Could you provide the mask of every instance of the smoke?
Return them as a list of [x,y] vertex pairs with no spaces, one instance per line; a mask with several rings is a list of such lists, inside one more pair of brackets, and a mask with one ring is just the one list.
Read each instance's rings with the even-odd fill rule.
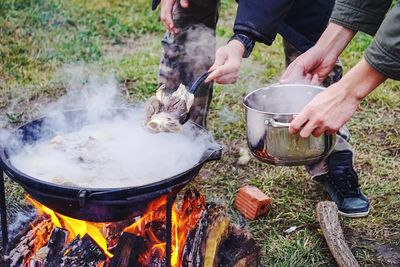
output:
[[33,221],[33,219],[38,216],[37,215],[34,209],[30,210],[24,210],[16,212],[16,214],[13,214],[12,222],[8,226],[8,233],[11,238],[12,238],[16,237],[18,233],[19,233],[24,229],[26,229],[27,224]]
[[[111,75],[91,75],[83,66],[73,67],[69,66],[61,76],[66,82],[66,94],[57,101],[47,106],[43,111],[46,118],[45,123],[33,134],[43,138],[32,144],[21,143],[22,147],[17,149],[11,158],[13,165],[21,171],[36,178],[58,184],[83,187],[98,188],[111,188],[139,186],[159,181],[188,170],[199,162],[207,150],[217,148],[210,135],[196,130],[189,124],[185,125],[180,133],[167,133],[151,134],[142,127],[145,116],[143,105],[130,106],[124,101],[115,78]],[[78,111],[65,113],[72,110],[85,110],[85,112]],[[115,108],[124,108],[118,112]]]
[[222,123],[223,124],[235,123],[235,122],[239,121],[240,117],[237,113],[231,110],[227,107],[224,107],[224,108],[220,110],[217,112],[219,119]]
[[6,129],[8,123],[4,119],[0,119],[0,143],[2,144],[6,143],[5,142],[9,136],[9,131],[7,130]]
[[203,73],[207,71],[209,67],[213,64],[215,56],[216,44],[216,39],[214,30],[211,29],[202,24],[197,24],[192,26],[184,32],[185,43],[183,56],[182,60],[184,63],[185,69],[185,73],[189,73],[194,75],[196,77],[187,77],[187,81],[184,81],[185,86],[190,80],[194,80]]

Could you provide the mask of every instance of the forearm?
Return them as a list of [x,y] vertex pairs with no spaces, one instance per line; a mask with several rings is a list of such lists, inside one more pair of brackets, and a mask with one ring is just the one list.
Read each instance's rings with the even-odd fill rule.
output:
[[386,80],[386,77],[380,73],[370,66],[364,58],[360,62],[349,71],[337,84],[340,89],[345,97],[349,97],[354,99],[359,102],[360,102],[369,94],[382,83]]
[[334,23],[330,23],[320,38],[315,46],[323,52],[327,57],[335,59],[341,54],[348,44],[352,39],[356,33],[356,32],[343,26]]

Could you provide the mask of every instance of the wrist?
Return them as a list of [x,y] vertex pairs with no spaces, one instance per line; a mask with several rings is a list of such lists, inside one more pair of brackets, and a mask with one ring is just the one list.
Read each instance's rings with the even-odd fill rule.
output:
[[253,39],[247,35],[242,33],[235,33],[230,39],[228,42],[229,43],[235,41],[236,41],[235,43],[239,42],[243,46],[244,50],[242,54],[242,57],[245,58],[249,57],[254,47],[255,43]]
[[346,96],[360,102],[369,94],[375,89],[382,83],[386,80],[386,77],[378,72],[368,64],[364,58],[360,62],[347,73],[338,83],[340,83],[344,86],[342,88],[345,90]]
[[341,54],[348,44],[352,39],[357,32],[334,23],[330,23],[320,38],[315,46],[318,49],[328,57],[337,58]]
[[231,49],[236,52],[234,53],[238,55],[242,58],[245,53],[245,47],[240,41],[236,40],[230,40],[227,45]]

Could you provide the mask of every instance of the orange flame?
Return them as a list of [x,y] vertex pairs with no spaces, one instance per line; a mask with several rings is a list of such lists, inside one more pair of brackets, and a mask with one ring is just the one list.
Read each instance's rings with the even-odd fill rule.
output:
[[37,253],[41,248],[47,244],[50,237],[50,233],[52,229],[54,226],[50,220],[44,220],[36,225],[30,224],[31,227],[34,232],[35,242],[31,243],[30,245],[32,246],[24,261],[24,266],[26,267],[30,266],[30,262],[31,260]]
[[105,254],[109,257],[113,257],[113,254],[110,253],[107,248],[107,242],[105,237],[102,233],[100,229],[104,229],[105,223],[96,223],[83,221],[59,214],[55,212],[28,196],[25,197],[35,206],[35,208],[50,216],[53,224],[57,227],[62,228],[68,231],[68,241],[70,241],[78,235],[82,237],[87,234],[96,242]]
[[[205,197],[189,190],[185,197],[181,208],[179,210],[176,204],[173,205],[172,214],[172,246],[171,265],[174,267],[181,267],[182,263],[181,259],[183,251],[188,235],[197,225],[205,205]],[[158,238],[151,227],[145,227],[152,222],[165,222],[166,218],[166,210],[165,208],[168,197],[164,196],[150,203],[144,215],[140,219],[130,226],[124,229],[124,231],[150,239],[151,246],[148,248],[146,253],[141,255],[139,260],[141,264],[147,266],[152,259],[152,255],[158,255],[161,257],[165,256],[166,250],[166,243]]]
[[[144,215],[134,223],[123,230],[126,232],[145,237],[148,245],[146,252],[140,255],[139,262],[146,266],[150,264],[150,261],[156,257],[160,258],[165,257],[166,251],[166,244],[165,240],[159,240],[165,238],[165,231],[166,211],[167,196],[162,196],[149,204]],[[188,234],[195,228],[205,207],[205,197],[196,192],[192,191],[187,191],[180,208],[174,203],[172,210],[172,246],[171,265],[174,267],[182,267],[181,258]],[[114,256],[107,250],[107,241],[104,232],[107,223],[96,223],[84,221],[65,216],[55,212],[26,195],[27,200],[31,202],[38,211],[49,216],[53,225],[60,228],[67,230],[69,234],[67,242],[71,241],[78,235],[82,237],[87,234],[92,238],[109,258]],[[36,244],[32,255],[35,255],[38,250],[47,244],[50,237],[48,233],[48,236]],[[161,225],[162,237],[158,237],[156,231],[153,226],[153,223]],[[98,267],[104,266],[104,262],[100,262]]]

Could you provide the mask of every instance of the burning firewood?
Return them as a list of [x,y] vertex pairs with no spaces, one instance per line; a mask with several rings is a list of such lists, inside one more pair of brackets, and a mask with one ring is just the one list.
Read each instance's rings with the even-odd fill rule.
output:
[[117,247],[116,247],[114,256],[111,260],[110,267],[138,267],[138,258],[144,247],[144,240],[142,237],[138,236],[128,233],[124,232],[119,239]]
[[15,242],[15,247],[10,251],[6,257],[7,263],[8,261],[8,266],[13,267],[21,266],[25,262],[30,262],[30,258],[35,255],[37,251],[45,245],[48,239],[48,236],[52,229],[53,225],[49,219],[45,219],[45,217],[41,216],[34,222],[27,232],[23,235],[19,236],[19,240]]
[[317,218],[321,227],[323,233],[326,241],[331,252],[337,263],[341,267],[356,267],[360,266],[348,246],[345,240],[342,229],[339,222],[338,213],[337,207],[335,203],[330,201],[324,201],[318,203],[316,209]]
[[[73,230],[62,215],[39,215],[22,233],[17,241],[13,242],[12,252],[8,258],[7,266],[42,267],[129,267],[135,266],[142,267],[164,267],[169,260],[167,255],[166,222],[166,212],[165,205],[167,198],[164,196],[150,204],[146,213],[140,218],[133,218],[118,222],[95,224],[87,222],[84,227],[75,219],[72,224],[81,226],[92,230],[84,235]],[[180,204],[175,203],[172,208],[172,233],[170,259],[174,267],[228,267],[254,267],[259,261],[259,249],[248,232],[240,230],[231,225],[223,207],[212,204],[206,204],[204,196],[195,190],[187,190]],[[72,241],[66,244],[69,235],[76,236]],[[59,218],[51,221],[49,217]],[[58,227],[66,227],[65,230]]]
[[93,240],[89,235],[84,235],[82,238],[78,235],[70,244],[61,251],[62,259],[61,263],[60,263],[59,267],[69,267],[74,266],[97,267],[100,263],[105,261],[106,257]]
[[122,221],[117,222],[107,223],[105,226],[105,236],[108,242],[107,243],[107,249],[110,251],[114,250],[118,244],[119,240],[122,235],[121,234],[122,230],[128,226],[133,224],[136,220],[134,216],[133,218],[129,218]]
[[68,233],[66,230],[56,227],[54,227],[52,232],[47,246],[45,247],[47,250],[45,257],[45,264],[44,266],[48,267],[57,266],[61,263],[61,259],[62,255],[59,255],[60,251],[62,251],[62,250],[66,244],[66,241],[68,237]]
[[192,231],[189,236],[183,253],[183,266],[193,267],[210,266],[216,266],[218,251],[222,242],[226,239],[229,227],[230,218],[226,216],[224,208],[220,206],[216,206],[215,204],[210,204],[207,209],[203,213],[198,226],[195,231]]

